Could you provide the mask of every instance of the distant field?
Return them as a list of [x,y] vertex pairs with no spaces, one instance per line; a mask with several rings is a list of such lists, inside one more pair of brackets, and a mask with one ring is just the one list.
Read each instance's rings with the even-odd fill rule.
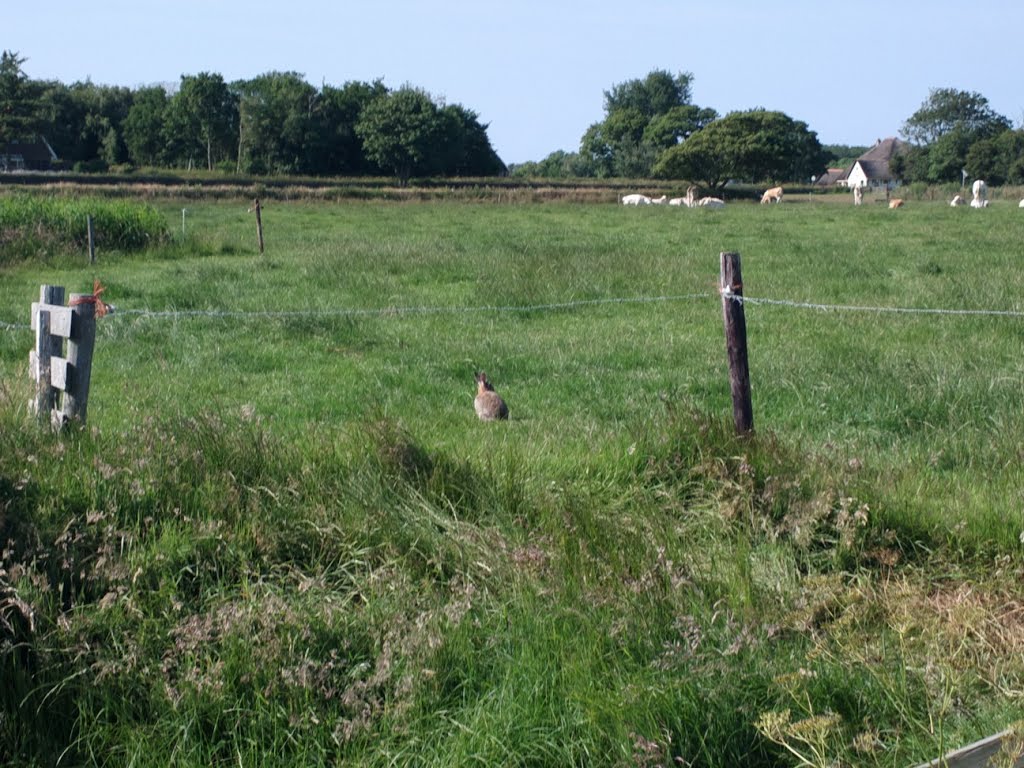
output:
[[[573,463],[581,451],[605,453],[613,463],[637,423],[660,418],[665,398],[702,411],[729,413],[720,302],[715,294],[720,251],[741,252],[747,296],[819,304],[908,309],[1022,311],[1021,212],[1004,206],[980,212],[920,204],[901,211],[812,205],[734,206],[723,212],[607,206],[342,205],[270,204],[264,210],[267,253],[257,256],[254,219],[242,203],[188,204],[184,248],[142,257],[101,253],[96,268],[69,260],[9,270],[0,289],[1,321],[24,323],[40,282],[54,282],[85,291],[95,275],[108,287],[105,296],[123,311],[100,324],[91,423],[122,429],[146,414],[252,407],[278,430],[295,430],[310,422],[339,425],[375,411],[386,412],[445,447],[470,456],[482,447],[465,444],[472,419],[473,369],[485,368],[513,406],[513,422],[499,437],[540,461]],[[883,472],[919,513],[941,524],[1013,521],[1002,535],[1009,537],[1021,523],[1017,447],[1022,425],[1021,347],[1024,319],[1015,317],[812,310],[790,306],[748,306],[755,425],[824,451],[839,451]],[[19,381],[30,338],[26,331],[0,333],[0,355],[5,381]],[[181,234],[181,208],[164,205],[171,230]],[[473,437],[493,449],[494,434]]]
[[[905,764],[998,730],[1021,715],[1018,683],[981,683],[965,692],[970,706],[938,710],[931,679],[899,683],[891,669],[871,673],[872,638],[904,599],[886,591],[887,578],[911,581],[922,597],[962,568],[970,584],[994,561],[1012,586],[1024,539],[1024,212],[1006,200],[987,211],[921,201],[890,212],[879,202],[857,207],[789,197],[781,205],[732,204],[721,212],[612,204],[345,203],[268,202],[262,211],[266,252],[256,253],[255,221],[245,202],[158,200],[176,243],[141,254],[101,253],[91,268],[82,256],[53,256],[5,268],[0,279],[0,399],[10,427],[27,395],[28,315],[42,282],[85,292],[97,278],[118,309],[100,321],[89,405],[94,444],[79,447],[96,468],[155,449],[146,434],[170,424],[199,424],[176,442],[207,441],[234,479],[250,469],[235,491],[215,492],[260,553],[264,535],[245,524],[247,503],[257,518],[310,514],[309,536],[322,537],[334,522],[324,462],[348,473],[383,440],[403,487],[387,515],[398,521],[333,528],[358,572],[401,562],[401,587],[464,605],[485,629],[453,620],[413,649],[383,633],[361,638],[371,668],[386,653],[439,678],[407,701],[398,682],[359,677],[402,702],[397,711],[366,695],[366,731],[381,741],[335,738],[319,722],[339,702],[316,697],[296,717],[326,751],[304,755],[354,764],[472,764],[478,755],[509,764],[655,764],[658,759],[691,758],[694,765],[801,764],[777,745],[763,712],[780,712],[787,699],[768,679],[821,663],[820,679],[788,704],[806,716],[839,711],[850,729],[825,737],[827,754],[860,754],[865,766]],[[742,254],[755,424],[755,448],[733,441],[718,274],[721,251]],[[213,590],[225,601],[293,592],[303,578],[330,603],[338,552],[305,566],[295,547],[258,574],[218,560]],[[139,520],[180,508],[169,494],[135,515],[129,476],[106,496],[87,469],[62,492],[55,468],[40,498],[54,497],[49,520],[64,506],[114,505],[146,542]],[[733,674],[751,710],[735,712],[726,692],[660,687],[652,657],[669,676]],[[473,412],[474,370],[485,369],[511,408],[511,421],[479,424]],[[847,615],[851,632],[828,659],[800,655],[828,622],[826,615]],[[233,425],[282,466],[253,469],[212,423]],[[693,587],[692,604],[645,603],[644,578]],[[222,739],[224,724],[203,707],[233,705],[198,687],[191,717]],[[855,555],[841,539],[856,511],[869,516],[870,543]],[[146,738],[111,721],[99,739],[134,755]],[[594,680],[595,690],[560,677],[546,705],[518,697],[553,674]],[[793,639],[769,627],[779,615],[807,611],[807,625]],[[395,542],[402,515],[430,511],[421,534]],[[758,626],[760,651],[729,651],[740,625]],[[889,750],[866,757],[849,747],[859,733],[874,733]],[[492,572],[496,551],[519,563],[513,587]],[[812,534],[817,498],[844,522]],[[712,658],[684,660],[686,643],[720,643]],[[573,603],[595,600],[594,626],[580,630]],[[254,711],[250,738],[289,717]],[[35,438],[10,439],[12,455],[42,455]],[[194,759],[229,758],[197,735]],[[555,671],[540,656],[548,639],[562,657]],[[1000,657],[982,675],[1022,671]],[[736,739],[717,757],[700,739]],[[859,658],[867,672],[854,685],[846,663]],[[929,716],[948,721],[949,734],[928,733]],[[800,498],[807,525],[785,505]],[[416,486],[417,472],[429,466],[433,480]],[[691,510],[716,509],[714,525]]]

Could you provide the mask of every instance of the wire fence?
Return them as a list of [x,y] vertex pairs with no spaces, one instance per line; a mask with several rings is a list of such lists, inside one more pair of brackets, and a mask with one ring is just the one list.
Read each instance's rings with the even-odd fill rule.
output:
[[[492,305],[458,306],[431,305],[419,306],[388,306],[373,308],[329,308],[294,310],[268,310],[250,311],[223,309],[189,310],[134,308],[117,308],[108,317],[112,319],[134,317],[164,319],[212,318],[244,320],[310,318],[381,317],[415,315],[524,313],[573,310],[608,305],[648,304],[678,302],[718,298],[718,293],[707,292],[673,295],[624,297],[572,300],[524,305]],[[1024,311],[992,308],[936,308],[831,304],[762,297],[730,295],[733,300],[747,305],[784,307],[802,310],[838,313],[861,313],[1017,318],[1024,318]],[[0,330],[11,332],[32,330],[30,324],[0,321]]]

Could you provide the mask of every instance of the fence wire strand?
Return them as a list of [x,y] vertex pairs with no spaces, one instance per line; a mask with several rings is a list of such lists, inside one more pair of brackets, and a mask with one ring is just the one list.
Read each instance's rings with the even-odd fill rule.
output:
[[[470,314],[489,313],[521,313],[570,310],[605,305],[648,304],[687,301],[717,297],[717,293],[690,293],[690,294],[570,300],[560,302],[526,305],[426,306],[390,306],[374,308],[337,308],[294,310],[270,310],[254,311],[209,309],[205,310],[155,310],[143,308],[117,309],[107,317],[115,320],[126,317],[160,318],[271,319],[347,317],[384,317],[410,315]],[[829,304],[727,294],[735,301],[750,305],[776,306],[797,309],[839,313],[862,313],[1020,318],[1024,316],[1024,311],[993,309],[960,309]],[[31,325],[0,321],[0,330],[11,331],[31,330]]]

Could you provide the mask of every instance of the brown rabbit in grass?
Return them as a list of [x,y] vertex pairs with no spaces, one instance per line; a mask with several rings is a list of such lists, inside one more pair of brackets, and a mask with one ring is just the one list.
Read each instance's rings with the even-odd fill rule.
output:
[[476,372],[475,376],[478,388],[474,403],[475,410],[479,418],[484,421],[509,419],[509,410],[505,402],[496,392],[487,377],[485,371]]

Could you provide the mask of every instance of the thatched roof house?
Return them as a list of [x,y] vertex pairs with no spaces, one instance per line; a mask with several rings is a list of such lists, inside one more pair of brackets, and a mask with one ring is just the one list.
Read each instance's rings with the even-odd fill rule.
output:
[[844,186],[851,187],[892,188],[899,185],[899,180],[893,177],[890,166],[892,158],[897,154],[905,151],[907,147],[906,143],[896,138],[888,138],[880,141],[856,160],[846,174]]

